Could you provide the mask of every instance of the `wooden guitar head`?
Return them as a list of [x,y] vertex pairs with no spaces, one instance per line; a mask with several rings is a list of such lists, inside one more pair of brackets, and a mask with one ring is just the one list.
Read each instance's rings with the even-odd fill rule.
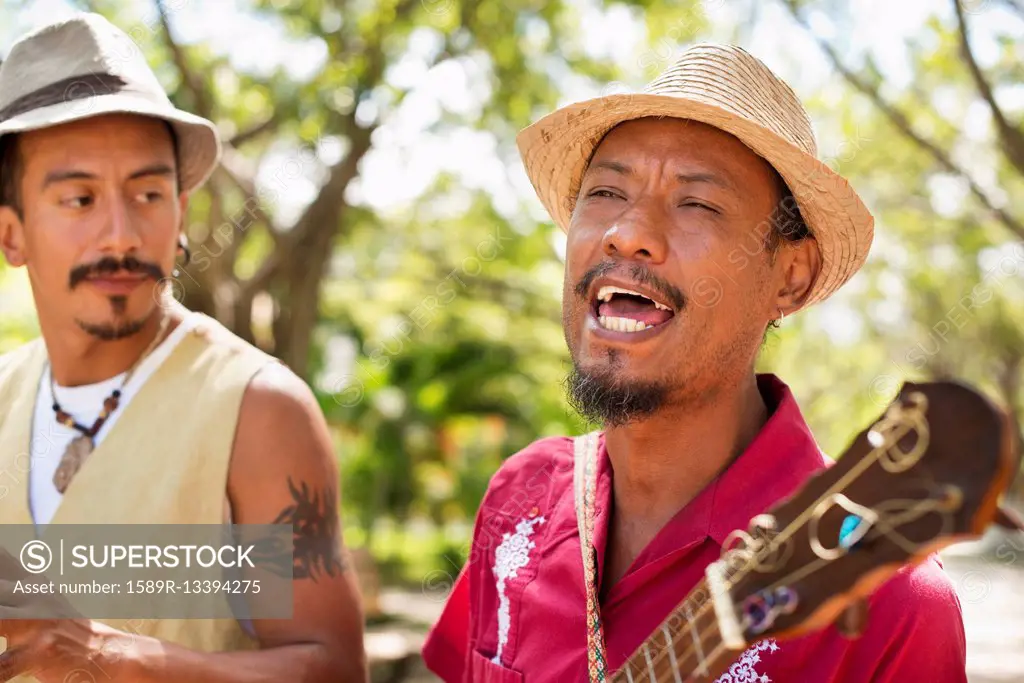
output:
[[843,609],[869,594],[903,565],[918,563],[946,545],[980,536],[996,515],[998,500],[1018,468],[1014,435],[1005,414],[974,390],[955,382],[907,383],[881,419],[858,435],[835,465],[808,481],[801,490],[766,514],[755,518],[746,532],[735,532],[725,546],[723,559],[732,570],[728,590],[745,641],[799,636],[832,623]]

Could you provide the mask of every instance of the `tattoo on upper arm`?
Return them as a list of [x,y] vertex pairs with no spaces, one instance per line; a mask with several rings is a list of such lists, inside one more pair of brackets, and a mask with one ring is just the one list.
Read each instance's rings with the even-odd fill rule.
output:
[[336,576],[345,571],[341,546],[341,538],[337,508],[337,498],[333,487],[327,486],[321,490],[311,489],[304,481],[298,487],[289,476],[288,485],[293,502],[276,517],[273,524],[290,524],[293,528],[293,575],[294,579],[309,578],[315,581],[321,575]]

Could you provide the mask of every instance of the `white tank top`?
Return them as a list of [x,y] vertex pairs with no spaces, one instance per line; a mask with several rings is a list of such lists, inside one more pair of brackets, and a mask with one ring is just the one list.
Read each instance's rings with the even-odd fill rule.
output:
[[[51,521],[63,497],[53,483],[53,478],[62,456],[71,441],[81,433],[77,430],[58,423],[52,408],[54,396],[51,392],[50,368],[48,363],[40,380],[34,414],[30,447],[29,508],[38,529]],[[118,409],[112,414],[94,438],[94,443],[99,445],[128,403],[196,323],[200,316],[189,312],[175,329],[145,358],[139,364],[134,374],[122,390]],[[74,417],[79,424],[88,425],[98,417],[104,400],[122,383],[126,372],[117,376],[95,384],[72,387],[55,386],[56,398],[63,410]]]

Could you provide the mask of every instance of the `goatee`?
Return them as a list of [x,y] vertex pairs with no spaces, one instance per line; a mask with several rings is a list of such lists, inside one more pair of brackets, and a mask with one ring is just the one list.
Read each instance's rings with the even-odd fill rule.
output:
[[569,404],[588,422],[611,427],[621,426],[651,417],[664,405],[669,391],[664,385],[657,382],[623,381],[613,369],[583,370],[575,363],[564,383]]
[[116,323],[96,324],[90,323],[80,320],[75,320],[80,328],[89,334],[103,341],[117,341],[134,335],[138,333],[144,328],[147,321],[145,318],[138,320],[133,320],[121,321]]

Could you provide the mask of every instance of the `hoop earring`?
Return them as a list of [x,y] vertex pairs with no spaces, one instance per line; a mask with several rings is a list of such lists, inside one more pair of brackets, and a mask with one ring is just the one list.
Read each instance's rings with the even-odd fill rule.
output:
[[779,308],[779,318],[770,321],[768,326],[771,328],[778,329],[780,328],[784,320],[785,316],[784,312]]

